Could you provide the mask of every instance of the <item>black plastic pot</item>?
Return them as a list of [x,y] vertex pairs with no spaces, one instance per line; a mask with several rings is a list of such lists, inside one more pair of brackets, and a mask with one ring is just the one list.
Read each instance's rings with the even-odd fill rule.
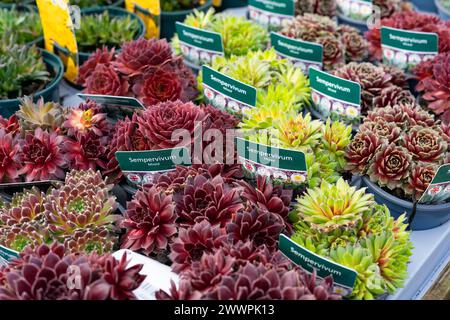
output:
[[[42,49],[42,55],[48,71],[53,75],[53,79],[47,84],[43,90],[37,92],[33,95],[36,102],[40,97],[44,97],[44,101],[55,101],[59,102],[59,84],[63,76],[64,72],[64,67],[62,62],[59,57],[52,53],[48,51]],[[8,117],[15,113],[19,108],[20,102],[18,98],[14,99],[0,100],[0,114],[4,117]]]
[[360,21],[349,18],[342,15],[338,14],[338,21],[340,24],[344,24],[349,25],[356,28],[362,33],[368,31],[367,21]]
[[445,8],[444,7],[440,2],[440,0],[434,0],[439,16],[442,20],[446,21],[450,20],[450,10]]
[[[450,218],[450,203],[439,205],[416,205],[416,212],[411,227],[412,230],[425,230],[437,227],[447,222]],[[413,213],[414,206],[412,202],[406,201],[396,197],[385,191],[377,185],[370,181],[369,177],[365,176],[361,176],[361,182],[362,186],[367,188],[367,192],[372,193],[375,197],[376,202],[380,204],[385,204],[389,209],[392,216],[397,218],[405,212],[409,218]]]
[[0,0],[0,8],[11,8],[13,7],[22,8],[28,5],[30,5],[34,3],[34,0],[25,0],[20,4],[12,4],[2,3]]
[[[182,11],[167,12],[163,11],[161,13],[161,27],[160,38],[165,38],[169,40],[173,37],[176,31],[176,22],[183,22],[187,16],[193,12],[194,10],[184,10]],[[212,0],[208,0],[205,4],[195,9],[196,10],[206,12],[212,7]]]
[[[129,12],[124,9],[119,8],[110,6],[108,7],[95,7],[81,10],[81,15],[88,15],[101,14],[107,10],[111,17],[119,17],[130,16],[134,19],[138,21],[139,25],[139,29],[137,34],[133,39],[137,39],[144,36],[146,32],[146,27],[143,21],[140,17],[133,13]],[[79,52],[79,65],[81,66],[90,56],[93,52]]]

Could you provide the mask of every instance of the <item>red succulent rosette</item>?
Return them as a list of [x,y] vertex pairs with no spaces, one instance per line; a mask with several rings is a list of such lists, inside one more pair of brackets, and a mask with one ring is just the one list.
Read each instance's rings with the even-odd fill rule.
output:
[[11,133],[9,133],[2,128],[0,131],[0,143],[1,147],[0,152],[0,182],[14,182],[18,180],[20,169],[21,171],[20,152],[20,146],[18,142],[18,138]]
[[447,142],[444,139],[440,132],[428,127],[414,126],[403,136],[403,144],[409,151],[412,155],[415,161],[432,162],[440,164],[444,161],[448,146]]
[[412,194],[414,193],[416,200],[420,199],[423,193],[425,192],[432,181],[438,169],[438,165],[431,163],[420,162],[413,165],[409,179],[405,189],[407,193]]
[[96,170],[97,168],[106,169],[107,165],[106,159],[107,153],[107,138],[100,138],[92,132],[87,134],[74,136],[72,139],[68,138],[65,143],[65,149],[67,153],[67,158],[69,162],[69,169],[82,170],[87,170],[91,169]]
[[108,64],[114,60],[115,56],[115,50],[114,48],[110,50],[106,47],[103,47],[96,50],[82,66],[80,66],[78,74],[77,83],[81,85],[85,85],[87,78],[89,78],[95,69],[97,65],[102,64]]
[[21,151],[21,162],[23,163],[23,167],[18,174],[25,174],[25,179],[27,182],[32,181],[59,179],[63,179],[65,174],[63,169],[67,167],[67,161],[64,149],[65,137],[54,132],[49,133],[38,128],[33,132],[26,133],[25,139],[22,141]]
[[396,146],[394,143],[381,145],[376,152],[369,166],[367,173],[373,182],[377,182],[380,186],[388,188],[392,190],[396,188],[402,188],[409,177],[412,160],[412,156],[407,149],[401,146]]
[[370,135],[371,133],[375,133],[375,135],[382,139],[384,139],[389,143],[396,142],[400,137],[402,132],[401,128],[396,125],[396,124],[391,122],[387,122],[382,119],[378,118],[377,120],[373,121],[366,121],[360,125],[359,129],[360,133]]
[[366,170],[367,165],[370,161],[378,148],[384,141],[373,132],[371,131],[366,131],[364,132],[359,132],[348,146],[345,155],[347,162],[346,169],[355,174],[364,174]]
[[135,251],[142,251],[147,255],[161,251],[166,250],[168,246],[177,232],[177,227],[175,223],[177,217],[171,195],[167,195],[153,187],[142,191],[138,190],[132,201],[127,204],[127,209],[124,220],[121,222],[121,226],[127,229],[121,247]]
[[98,64],[95,68],[91,75],[86,79],[86,87],[85,91],[90,94],[111,95],[119,96],[123,96],[127,95],[129,87],[128,80],[118,74],[112,65],[108,64]]

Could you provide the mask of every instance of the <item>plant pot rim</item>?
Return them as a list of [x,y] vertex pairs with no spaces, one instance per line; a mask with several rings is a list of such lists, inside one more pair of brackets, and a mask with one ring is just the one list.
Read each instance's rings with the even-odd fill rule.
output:
[[[134,38],[134,40],[138,39],[146,34],[146,28],[145,24],[141,18],[137,15],[122,8],[115,7],[109,6],[94,6],[96,7],[91,7],[80,10],[82,15],[92,15],[101,13],[107,11],[113,13],[119,14],[128,15],[132,17],[137,20],[140,27],[140,31]],[[89,52],[79,51],[78,54],[84,58],[88,59],[90,55],[95,52]]]
[[195,8],[183,10],[175,11],[161,11],[161,16],[168,16],[183,15],[187,15],[194,11],[192,10],[197,10],[201,11],[206,9],[212,6],[212,0],[207,0],[204,5]]
[[[48,91],[53,90],[54,87],[59,84],[64,74],[64,66],[60,58],[56,55],[55,54],[44,49],[38,49],[41,51],[44,62],[50,60],[58,65],[57,72],[53,79],[48,83],[47,83],[43,89],[34,93],[33,96],[40,96],[45,95]],[[18,96],[17,98],[11,99],[6,99],[0,100],[0,106],[4,104],[9,104],[18,100],[19,98]]]
[[450,10],[446,8],[442,5],[440,0],[434,0],[434,2],[439,12],[441,11],[450,16]]
[[[384,190],[376,184],[371,181],[367,175],[360,176],[361,177],[365,185],[369,186],[369,187],[375,191],[384,198],[390,199],[391,202],[403,207],[410,209],[414,208],[413,207],[413,203],[409,201],[401,199],[395,196]],[[417,211],[433,211],[446,209],[450,210],[450,202],[445,204],[430,205],[418,204],[417,207]]]

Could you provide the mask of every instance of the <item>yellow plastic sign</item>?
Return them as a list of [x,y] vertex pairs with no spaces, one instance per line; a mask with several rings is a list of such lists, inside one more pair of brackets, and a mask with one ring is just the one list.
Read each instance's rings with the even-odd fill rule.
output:
[[42,24],[46,49],[59,55],[66,67],[65,78],[74,83],[78,75],[78,54],[77,43],[73,24],[71,19],[68,0],[36,0]]
[[146,33],[145,37],[148,39],[153,38],[159,38],[160,34],[160,15],[161,11],[160,6],[160,0],[125,0],[125,5],[127,10],[131,12],[135,13],[142,18],[146,27]]

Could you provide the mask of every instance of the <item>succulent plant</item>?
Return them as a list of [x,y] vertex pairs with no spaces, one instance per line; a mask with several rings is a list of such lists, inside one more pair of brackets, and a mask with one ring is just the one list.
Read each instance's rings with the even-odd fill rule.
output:
[[[264,51],[249,52],[243,56],[233,56],[229,58],[223,57],[216,57],[211,65],[213,69],[226,75],[234,79],[254,87],[258,90],[257,98],[258,102],[256,105],[277,103],[281,100],[288,103],[292,108],[297,110],[301,109],[303,105],[309,104],[310,94],[309,81],[299,68],[295,68],[291,63],[286,60],[279,60],[274,49]],[[199,79],[199,86],[202,87],[202,78],[200,74]]]
[[[348,146],[345,155],[347,162],[346,169],[355,174],[367,174],[371,180],[398,196],[408,199],[413,195],[413,201],[417,200],[428,186],[432,179],[431,175],[436,173],[436,167],[450,160],[447,156],[449,148],[448,143],[448,136],[431,114],[422,109],[418,105],[404,104],[395,104],[397,105],[374,109],[368,114],[360,128],[359,132]],[[417,185],[416,189],[412,188],[413,185]]]
[[217,226],[213,227],[208,221],[204,220],[202,222],[198,223],[191,227],[185,228],[180,228],[178,237],[170,247],[171,251],[169,256],[173,263],[172,268],[174,272],[180,272],[189,267],[192,262],[200,260],[204,252],[212,252],[216,249],[222,246],[226,239],[225,231]]
[[107,168],[107,155],[108,151],[106,146],[108,142],[108,137],[98,137],[95,133],[91,132],[87,134],[79,134],[67,139],[65,145],[66,155],[69,169],[80,170],[86,170],[91,169],[96,170],[97,168],[102,170]]
[[15,114],[6,119],[1,116],[0,117],[0,129],[6,130],[5,131],[6,133],[10,133],[14,135],[18,134],[20,130],[20,126],[19,121],[16,115]]
[[[129,267],[125,253],[119,261],[109,254],[100,256],[95,254],[88,255],[84,254],[66,254],[63,245],[55,243],[51,245],[42,245],[34,249],[27,248],[16,261],[16,263],[1,271],[5,273],[5,281],[0,286],[0,300],[127,300],[136,299],[133,290],[137,289],[146,277],[140,274],[143,264]],[[81,280],[72,287],[68,285],[74,266],[83,271]],[[41,275],[46,272],[45,278]]]
[[307,190],[306,194],[299,199],[292,214],[296,219],[296,230],[292,240],[312,251],[356,271],[357,277],[353,290],[349,297],[353,299],[373,299],[386,292],[392,293],[402,285],[407,276],[406,270],[411,254],[412,244],[406,231],[405,217],[401,216],[397,221],[392,218],[386,206],[376,205],[373,194],[366,194],[364,189],[357,190],[342,179],[335,184],[324,182],[320,187]]
[[40,51],[34,46],[30,47],[23,45],[19,45],[11,44],[8,39],[3,39],[0,46],[0,64],[3,68],[0,68],[0,99],[14,99],[26,95],[31,95],[44,88],[49,81],[49,74],[42,58]]
[[162,11],[170,12],[173,11],[179,11],[183,10],[196,8],[205,4],[207,0],[162,0],[161,3],[161,7]]
[[[413,71],[419,78],[420,81],[416,88],[420,92],[422,93],[422,98],[426,103],[428,108],[432,110],[436,114],[441,116],[442,120],[446,123],[450,123],[450,83],[448,77],[450,70],[448,66],[450,61],[450,53],[441,53],[433,59],[419,64]],[[424,73],[424,69],[428,70],[425,75]]]
[[68,136],[76,137],[80,135],[94,134],[99,137],[107,136],[112,128],[110,123],[106,120],[106,113],[102,113],[102,107],[94,101],[88,100],[82,103],[76,108],[71,108],[67,112],[63,126],[67,131]]
[[23,166],[19,173],[25,175],[25,181],[33,181],[57,179],[61,179],[64,177],[64,173],[63,169],[67,166],[67,160],[64,151],[64,145],[65,137],[55,132],[50,133],[39,128],[38,128],[33,132],[26,133],[25,137],[21,142],[21,150],[20,161],[22,162]]
[[367,114],[367,112],[373,108],[374,99],[381,94],[382,90],[393,85],[392,80],[392,76],[386,72],[382,67],[376,66],[370,63],[361,63],[351,62],[343,67],[335,70],[333,74],[341,78],[359,83],[361,86],[361,106],[363,115]]
[[[213,9],[209,9],[206,13],[201,11],[194,10],[194,12],[186,17],[184,23],[190,26],[213,32],[217,32],[221,34],[224,48],[225,56],[229,57],[233,55],[238,56],[246,55],[250,51],[266,50],[269,40],[269,36],[267,30],[263,27],[248,20],[242,17],[238,17],[230,15],[219,14],[215,15]],[[181,55],[181,50],[177,34],[171,42],[174,47],[177,54]]]
[[284,35],[288,37],[317,43],[323,45],[323,66],[325,70],[332,70],[345,64],[345,47],[340,35],[338,32],[338,27],[337,23],[327,17],[306,13],[306,14],[298,16],[285,25],[281,32]]
[[76,34],[78,50],[82,52],[90,52],[95,51],[97,47],[101,46],[114,47],[118,47],[125,42],[133,40],[138,34],[139,30],[139,21],[130,15],[120,16],[111,16],[106,9],[103,13],[99,14],[81,15],[80,28],[76,30]]
[[142,250],[146,255],[166,250],[177,232],[177,228],[175,223],[177,216],[171,195],[167,195],[153,187],[136,193],[132,201],[127,204],[127,210],[125,214],[125,218],[121,221],[121,226],[127,229],[121,247],[136,251]]
[[35,40],[43,34],[42,28],[39,16],[37,13],[32,10],[23,11],[19,11],[15,9],[0,9],[0,39],[4,39],[6,37],[13,37],[15,43],[21,45],[26,44]]
[[373,108],[379,108],[391,106],[394,106],[398,104],[414,106],[416,104],[416,100],[412,93],[408,90],[406,90],[395,85],[393,85],[382,89],[381,94],[373,98]]
[[125,42],[120,53],[116,56],[113,49],[108,53],[107,49],[97,50],[81,67],[78,82],[85,87],[86,92],[92,94],[100,94],[133,96],[150,105],[160,102],[180,100],[185,102],[193,100],[197,95],[195,78],[191,70],[183,64],[182,57],[173,57],[170,45],[164,40],[151,39],[147,40],[142,38],[137,40]]
[[[448,30],[449,26],[435,15],[406,10],[392,14],[389,18],[383,18],[381,21],[381,26],[407,30],[412,30],[422,32],[430,32],[437,33],[439,39],[438,44],[440,53],[449,51],[450,47],[450,34]],[[372,28],[364,34],[369,43],[369,53],[371,59],[380,61],[382,56],[381,43],[381,35],[380,28]]]
[[38,128],[49,131],[55,131],[61,128],[64,118],[64,110],[57,102],[45,102],[42,97],[34,104],[32,97],[24,97],[21,101],[20,108],[16,114],[20,122],[22,130],[29,131],[33,131]]
[[336,1],[332,0],[296,0],[296,14],[301,15],[307,13],[312,13],[323,16],[327,16],[331,18],[335,17],[337,12]]
[[359,30],[353,27],[346,25],[339,25],[337,29],[337,33],[342,35],[341,38],[344,44],[345,48],[345,58],[346,62],[362,62],[367,58],[368,54],[368,49],[369,45],[367,41],[364,37],[360,35]]
[[3,128],[0,131],[0,143],[1,147],[0,152],[0,180],[2,183],[9,182],[14,182],[18,180],[19,176],[19,172],[21,169],[21,165],[19,161],[20,153],[20,147],[18,143],[18,138],[11,133],[6,132]]

